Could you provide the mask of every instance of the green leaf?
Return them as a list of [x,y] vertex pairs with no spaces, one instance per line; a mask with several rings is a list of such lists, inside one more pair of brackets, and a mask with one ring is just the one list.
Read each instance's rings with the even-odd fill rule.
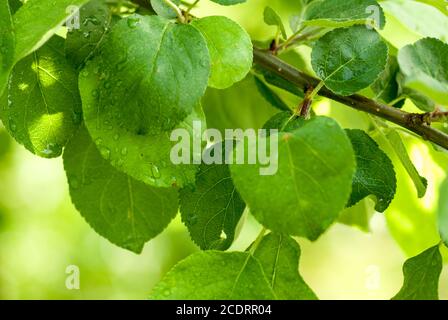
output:
[[282,111],[290,111],[290,109],[276,93],[260,79],[256,76],[255,75],[254,80],[258,90],[260,93],[266,100],[268,102],[274,107]]
[[394,197],[396,191],[397,183],[394,168],[392,163],[388,156],[380,149],[378,145],[368,134],[361,130],[345,130],[351,141],[356,157],[357,166],[353,182],[351,195],[347,206],[352,206],[369,195],[375,196],[376,200],[375,210],[379,212],[383,212],[387,209]]
[[440,188],[439,194],[438,217],[438,226],[440,235],[446,246],[448,246],[448,177],[443,183]]
[[382,1],[381,5],[386,13],[391,17],[395,18],[407,29],[413,32],[418,38],[425,37],[434,37],[446,42],[448,41],[448,17],[440,11],[432,6],[417,1],[401,0],[395,0],[391,1]]
[[281,18],[271,7],[267,6],[264,11],[264,22],[268,25],[273,26],[277,26],[283,37],[286,40],[287,36],[285,28]]
[[209,86],[220,89],[225,89],[242,80],[248,73],[252,67],[253,57],[253,49],[250,37],[244,29],[237,23],[223,16],[212,16],[192,21],[194,22],[190,23],[199,30],[206,39],[211,59],[211,73],[209,81]]
[[12,140],[7,132],[2,128],[0,131],[0,159],[3,163],[7,162],[7,157],[11,154],[12,148]]
[[[213,249],[220,250],[225,250],[229,248],[233,241],[235,236],[235,230],[245,208],[245,204],[240,197],[231,179],[229,169],[227,164],[210,164],[202,163],[196,177],[196,182],[193,187],[189,186],[180,190],[180,210],[182,215],[182,219],[188,228],[192,240],[203,250]],[[203,153],[212,157],[219,156],[222,162],[225,149],[223,142],[215,144]]]
[[13,23],[9,6],[8,1],[2,1],[0,5],[0,96],[2,95],[7,83],[10,71],[13,66],[14,61],[14,42]]
[[[97,137],[95,141],[103,157],[119,170],[129,174],[132,177],[147,184],[158,187],[182,187],[188,184],[194,183],[197,166],[192,164],[173,164],[171,160],[170,153],[178,142],[170,141],[170,133],[164,132],[155,135],[141,136],[130,135],[121,130],[117,133],[111,136],[107,134],[107,130],[103,131],[96,130],[93,123],[90,132],[94,132],[94,136]],[[201,137],[206,127],[205,117],[199,104],[190,116],[177,126],[175,129],[183,129],[188,135],[188,141],[192,155],[191,158],[197,158],[199,153],[193,148],[193,144]],[[195,127],[199,124],[200,128]]]
[[121,247],[137,253],[141,252],[145,243],[162,232],[169,223],[177,214],[178,207],[177,190],[170,188],[156,188],[143,184],[116,170],[105,160],[101,156],[99,151],[90,137],[86,129],[82,127],[66,147],[64,154],[64,165],[69,185],[72,202],[93,229],[113,243]]
[[430,112],[435,110],[436,106],[435,102],[423,94],[413,89],[404,86],[405,76],[399,71],[396,76],[396,80],[398,85],[398,89],[399,95],[411,100],[414,105],[421,110],[426,112]]
[[[188,25],[177,25],[157,16],[144,16],[134,15],[117,22],[100,47],[101,54],[96,55],[81,72],[79,81],[86,126],[103,155],[115,167],[136,179],[154,186],[165,187],[173,185],[181,186],[194,180],[196,168],[188,164],[174,165],[170,159],[170,149],[176,144],[170,141],[171,130],[175,128],[184,128],[193,133],[193,120],[203,120],[199,103],[207,85],[209,70],[209,58],[205,40],[196,28]],[[206,129],[203,122],[201,128]]]
[[[177,14],[175,10],[171,7],[163,0],[150,0],[151,5],[154,10],[159,16],[164,17],[170,19],[176,18]],[[179,0],[170,0],[176,5],[180,5],[181,1]]]
[[399,67],[398,62],[396,57],[389,55],[388,60],[386,67],[377,80],[373,83],[371,87],[375,95],[375,99],[379,99],[386,103],[389,103],[394,100],[398,98],[400,94],[399,89],[400,89],[399,85],[397,81],[397,75],[399,71]]
[[246,0],[210,0],[221,5],[229,6],[230,5],[234,5],[246,2]]
[[385,26],[385,18],[383,10],[376,0],[318,0],[312,2],[305,11],[304,24],[325,27],[348,27],[357,24],[375,23],[374,26],[381,29]]
[[24,4],[20,1],[22,0],[8,0],[11,13],[12,14],[16,14],[14,13],[18,11],[17,10]]
[[8,91],[8,104],[0,112],[0,116],[11,135],[33,153],[42,157],[51,158],[60,156],[64,146],[77,129],[82,119],[81,112],[81,103],[78,90],[77,79],[78,75],[71,64],[66,59],[64,53],[64,39],[55,36],[37,51],[20,61],[14,68],[10,76]]
[[225,252],[207,251],[193,254],[173,267],[154,288],[149,299],[166,300],[261,300],[271,300],[276,297],[264,275],[261,265],[250,253],[244,252]]
[[289,26],[292,32],[294,33],[298,32],[299,28],[302,26],[303,20],[303,14],[299,14],[301,15],[294,15],[290,16],[289,21]]
[[406,46],[399,51],[398,58],[399,65],[404,77],[404,85],[421,93],[441,104],[448,105],[448,45],[436,39],[430,38],[426,38],[418,41],[414,44]]
[[72,13],[68,10],[70,6],[81,6],[89,0],[60,0],[56,1],[50,0],[28,0],[16,13],[13,18],[14,22],[16,43],[15,52],[15,63],[43,45],[57,30],[66,20]]
[[[387,222],[387,228],[395,241],[408,256],[415,256],[440,241],[440,235],[437,226],[437,212],[434,201],[439,190],[438,183],[439,178],[433,179],[434,187],[434,198],[429,197],[431,206],[425,205],[427,200],[423,201],[416,196],[415,187],[404,167],[395,163],[399,161],[390,147],[387,151],[393,159],[396,171],[398,184],[396,195],[387,212],[384,216]],[[429,159],[438,152],[429,148],[424,152],[427,157],[425,161],[425,166],[429,172],[437,172],[437,164]],[[406,136],[405,142],[407,147],[418,146],[415,142],[415,138],[411,136]],[[388,147],[383,139],[379,139],[379,142],[383,142],[384,148]],[[448,166],[446,158],[443,168]],[[422,149],[419,145],[419,154]]]
[[[258,160],[256,164],[230,164],[231,175],[240,194],[258,221],[271,230],[286,234],[306,237],[311,240],[315,240],[337,219],[339,212],[343,210],[348,200],[350,194],[353,175],[355,170],[355,159],[353,149],[347,135],[334,120],[324,117],[315,117],[308,121],[297,119],[301,122],[299,129],[259,138],[257,143],[269,146],[272,138],[275,147],[275,138],[278,137],[278,171],[272,175],[260,175],[260,170],[267,165],[262,166]],[[271,160],[275,163],[277,153],[273,149],[267,153],[271,153]],[[246,143],[246,155],[248,148]]]
[[277,299],[284,300],[316,300],[317,298],[313,291],[309,287],[302,278],[298,271],[299,267],[299,261],[301,252],[300,247],[297,242],[290,237],[274,233],[270,233],[264,237],[254,252],[254,257],[260,262],[266,277],[276,295]]
[[[302,126],[303,122],[298,116],[294,114],[290,112],[282,112],[278,113],[271,118],[264,124],[263,129],[277,129],[281,131],[288,132],[293,130],[298,129]],[[266,134],[270,136],[270,131],[267,131]]]
[[345,95],[351,95],[371,85],[378,77],[385,68],[387,62],[388,52],[387,46],[376,31],[367,29],[365,26],[352,26],[354,27],[337,29],[330,32],[318,40],[313,48],[312,55],[312,66],[318,77],[324,81],[327,88],[338,94]]
[[404,281],[402,288],[392,299],[395,300],[438,300],[438,289],[439,279],[442,269],[442,258],[439,249],[439,245],[437,245],[406,261],[403,267]]
[[350,207],[345,209],[341,212],[339,216],[338,221],[339,222],[346,225],[356,227],[365,232],[370,232],[370,220],[375,212],[371,203],[370,199],[367,198],[360,201],[356,204]]
[[426,96],[422,94],[415,90],[409,88],[403,87],[401,87],[401,91],[402,95],[411,100],[413,104],[421,110],[425,112],[430,112],[435,110],[436,106],[435,102]]
[[98,49],[105,36],[112,24],[112,13],[109,8],[103,0],[93,0],[80,9],[80,28],[69,30],[66,37],[65,51],[68,59],[74,62],[77,67],[83,66],[87,60],[91,59]]
[[423,198],[426,193],[428,184],[427,179],[419,175],[417,170],[411,160],[404,144],[399,134],[395,129],[390,129],[386,134],[387,138],[405,169],[412,180],[416,188],[417,192],[419,198]]
[[436,8],[440,11],[446,14],[447,12],[448,14],[448,7],[445,0],[416,0],[422,3],[425,3]]

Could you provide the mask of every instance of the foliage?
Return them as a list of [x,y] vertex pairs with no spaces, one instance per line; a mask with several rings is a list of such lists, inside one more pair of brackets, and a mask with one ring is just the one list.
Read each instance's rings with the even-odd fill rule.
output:
[[[387,216],[396,196],[400,179],[411,179],[420,199],[428,191],[428,180],[420,174],[410,157],[398,125],[410,129],[419,127],[437,134],[438,140],[423,134],[421,138],[430,140],[432,152],[445,157],[448,136],[434,123],[448,121],[448,48],[446,31],[434,30],[447,22],[447,16],[437,8],[421,2],[358,0],[325,0],[301,1],[291,19],[292,32],[286,30],[283,15],[266,6],[262,19],[274,31],[265,42],[255,42],[240,24],[226,16],[197,17],[191,13],[199,1],[152,0],[141,6],[129,1],[81,0],[28,0],[23,5],[16,1],[1,1],[0,9],[0,118],[10,135],[32,153],[45,159],[62,156],[73,204],[92,228],[115,245],[137,253],[141,252],[145,243],[159,235],[179,212],[191,238],[201,250],[178,263],[151,292],[151,299],[318,299],[299,272],[300,247],[294,236],[315,241],[337,222],[369,229],[369,218],[374,210]],[[437,299],[442,262],[441,248],[448,244],[447,181],[441,188],[438,216],[439,243],[405,262],[403,287],[393,299]],[[201,139],[207,126],[217,132],[232,128],[271,129],[256,137],[256,145],[268,146],[267,154],[276,154],[278,170],[269,176],[260,174],[265,163],[237,163],[237,150],[250,151],[246,140],[228,143]],[[378,106],[368,112],[366,129],[345,128],[331,116],[316,115],[312,109],[319,93],[352,107],[353,99],[364,99],[365,104]],[[261,233],[245,251],[227,251],[236,241],[245,209],[263,226]],[[389,18],[411,25],[419,35],[417,41],[401,45],[386,38]],[[188,163],[173,163],[171,156],[174,145],[172,133],[181,128],[188,133]],[[80,6],[79,27],[62,32],[58,29],[69,20],[69,6]],[[301,70],[266,67],[262,59],[288,63]],[[224,164],[204,161],[204,155],[226,154],[231,153]],[[425,24],[414,16],[421,8],[437,26]],[[211,0],[219,5],[248,5],[245,0]],[[310,62],[314,75],[308,75],[305,60]],[[270,142],[278,138],[278,150],[272,148]],[[308,48],[309,57],[303,58],[302,48]],[[427,113],[414,114],[416,107]],[[207,141],[210,147],[201,152]]]

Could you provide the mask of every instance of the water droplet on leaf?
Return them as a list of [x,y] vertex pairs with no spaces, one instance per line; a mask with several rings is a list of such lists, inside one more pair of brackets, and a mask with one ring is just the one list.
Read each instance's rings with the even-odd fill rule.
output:
[[138,18],[133,17],[129,17],[127,21],[128,27],[134,29],[135,29],[140,22],[140,19]]
[[110,151],[109,149],[105,147],[101,147],[100,150],[100,152],[103,158],[107,160],[110,159]]
[[55,143],[48,143],[45,149],[41,151],[42,154],[46,156],[51,157],[60,154],[62,150],[62,148],[59,144]]
[[157,179],[161,177],[161,174],[159,169],[156,165],[152,164],[151,167],[151,173],[153,178]]
[[74,189],[75,189],[79,188],[79,183],[80,185],[78,178],[75,177],[69,180],[70,186]]
[[12,132],[15,132],[17,130],[17,126],[14,120],[10,119],[9,120],[9,127]]

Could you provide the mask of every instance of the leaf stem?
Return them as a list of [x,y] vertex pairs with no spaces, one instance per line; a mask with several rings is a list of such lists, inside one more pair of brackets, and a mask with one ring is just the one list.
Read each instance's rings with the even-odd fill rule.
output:
[[315,96],[320,90],[324,85],[324,81],[321,81],[317,87],[313,89],[312,87],[307,88],[304,99],[303,100],[300,105],[300,109],[297,113],[302,117],[309,120],[309,116],[312,103]]
[[324,80],[320,81],[319,83],[310,94],[309,97],[312,101],[314,98],[324,86],[325,84]]
[[191,11],[192,9],[196,7],[196,6],[199,2],[201,0],[197,0],[190,5],[189,6],[187,10],[186,11],[187,16]]
[[178,19],[180,23],[186,23],[186,20],[180,8],[174,3],[170,0],[162,0],[175,11]]
[[395,128],[392,128],[384,124],[386,127],[384,128],[388,133],[384,133],[383,129],[377,124],[376,120],[373,116],[369,116],[373,125],[377,131],[389,145],[393,150],[397,156],[400,162],[413,182],[416,188],[419,199],[425,195],[426,191],[426,187],[425,183],[412,162],[407,151],[406,147],[403,142],[400,135]]

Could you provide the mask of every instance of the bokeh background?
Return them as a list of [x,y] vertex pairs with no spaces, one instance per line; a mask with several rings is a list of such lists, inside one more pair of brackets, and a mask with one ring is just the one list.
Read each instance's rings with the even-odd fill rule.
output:
[[[9,138],[0,124],[0,299],[145,299],[156,282],[177,262],[198,249],[191,241],[179,218],[175,219],[163,233],[147,244],[141,255],[136,255],[113,245],[93,231],[71,204],[61,159],[47,160],[33,156]],[[418,199],[411,181],[385,142],[374,135],[382,147],[392,158],[397,172],[398,190],[395,200],[385,214],[371,213],[373,204],[367,199],[353,213],[368,212],[371,216],[370,222],[362,228],[336,224],[314,243],[298,238],[302,251],[300,270],[304,278],[321,299],[388,299],[398,292],[403,280],[401,268],[407,257],[415,255],[439,241],[436,218],[440,184],[445,178],[448,171],[448,155],[437,151],[430,145],[403,132],[406,145],[418,170],[429,182],[428,192],[423,199]],[[203,101],[209,126],[221,128],[244,127],[259,127],[275,112],[258,94],[250,78],[225,92],[209,91]],[[266,40],[275,33],[275,28],[263,25],[263,8],[268,4],[280,12],[286,24],[290,15],[298,11],[298,0],[249,0],[246,4],[233,7],[224,7],[202,0],[193,13],[198,16],[223,15],[231,17],[245,27],[254,39]],[[381,34],[398,48],[425,36],[448,37],[448,30],[425,28],[425,17],[414,17],[415,23],[409,23],[401,17],[387,14],[387,27]],[[316,113],[335,117],[343,127],[369,129],[369,117],[326,99],[315,103]],[[244,250],[258,234],[260,227],[247,211],[241,233],[230,250]],[[80,270],[80,290],[67,290],[66,285],[66,267],[76,265]],[[301,47],[291,58],[293,63],[309,70],[309,48]],[[446,263],[440,281],[440,299],[448,299],[448,267]],[[434,3],[447,15],[445,1],[427,0],[422,2]],[[298,103],[297,99],[282,93],[283,98],[292,105]],[[415,110],[409,102],[404,106],[408,110]],[[444,251],[444,257],[447,262],[448,254]]]

